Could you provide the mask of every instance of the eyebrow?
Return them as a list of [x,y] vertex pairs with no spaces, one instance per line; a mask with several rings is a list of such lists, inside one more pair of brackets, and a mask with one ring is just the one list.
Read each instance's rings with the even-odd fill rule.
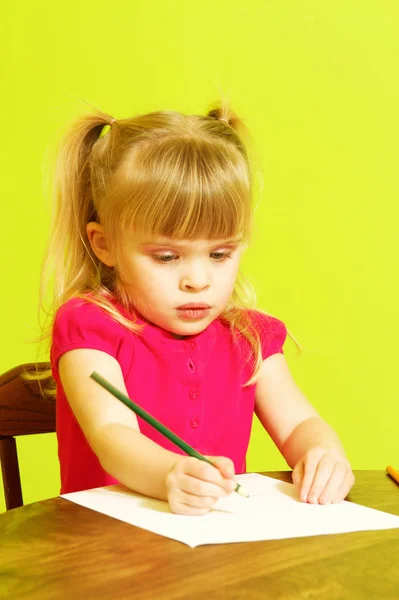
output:
[[[139,244],[140,247],[149,246],[170,246],[183,247],[187,245],[184,243],[179,241],[175,241],[171,240],[170,242],[166,242],[146,241]],[[242,242],[242,238],[237,238],[235,239],[225,240],[219,241],[221,240],[215,240],[215,242],[209,244],[212,246],[220,246],[232,244],[236,244]]]

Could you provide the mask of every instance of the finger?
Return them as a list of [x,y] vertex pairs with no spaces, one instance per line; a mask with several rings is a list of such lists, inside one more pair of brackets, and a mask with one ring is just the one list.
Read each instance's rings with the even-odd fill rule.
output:
[[233,461],[230,458],[224,457],[207,456],[206,458],[211,461],[214,466],[220,471],[221,475],[225,478],[232,478],[235,474],[235,470]]
[[226,457],[217,457],[213,456],[211,457],[207,457],[212,463],[219,471],[223,479],[223,486],[227,493],[229,494],[236,489],[237,483],[233,479],[235,473],[235,469],[234,464],[232,460]]
[[175,496],[175,503],[181,504],[195,508],[204,509],[208,509],[212,507],[217,501],[219,497],[209,496],[196,496],[198,495],[188,493],[182,490],[177,490]]
[[313,451],[306,455],[304,459],[304,474],[302,483],[300,491],[300,498],[302,502],[307,502],[310,489],[312,485],[318,464],[325,452],[323,449],[316,449]]
[[340,487],[334,497],[331,503],[339,503],[345,499],[349,493],[355,482],[355,478],[353,473],[350,469]]
[[[320,461],[317,466],[314,478],[308,494],[308,502],[314,504],[318,503],[320,496],[324,491],[331,478],[335,478],[331,485],[337,486],[337,473],[334,477],[333,475],[336,463],[334,457],[327,453]],[[339,479],[339,483],[343,480]]]
[[190,457],[184,464],[184,473],[193,477],[209,482],[213,483],[217,485],[223,485],[224,479],[218,468],[214,465],[196,458]]
[[300,460],[295,466],[292,472],[292,478],[293,484],[299,488],[300,488],[303,480],[304,472],[304,464],[303,460]]
[[338,490],[340,489],[349,471],[349,465],[345,462],[339,462],[335,464],[329,480],[326,485],[324,489],[319,496],[319,503],[327,505],[332,503],[333,499],[337,497]]
[[233,485],[234,481],[233,478],[225,479],[220,471],[219,472],[218,465],[223,457],[209,457],[215,460],[215,464],[210,464],[204,461],[194,458],[191,460],[187,461],[186,473],[201,480],[209,482],[219,486],[229,493],[235,489],[236,485]]
[[178,478],[177,485],[178,488],[187,493],[202,497],[220,497],[230,493],[235,489],[236,485],[233,479],[228,481],[222,480],[222,485],[214,484],[214,483],[185,474]]
[[201,516],[207,514],[211,509],[207,507],[200,508],[176,502],[171,502],[170,500],[169,504],[170,508],[173,513],[178,514],[190,516]]

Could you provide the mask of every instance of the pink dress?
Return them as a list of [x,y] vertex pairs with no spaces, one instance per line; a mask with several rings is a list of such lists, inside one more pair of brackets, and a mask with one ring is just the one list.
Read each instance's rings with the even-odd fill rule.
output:
[[[58,364],[60,356],[71,349],[86,348],[101,350],[113,356],[120,364],[129,397],[202,454],[231,457],[237,474],[246,471],[246,457],[253,417],[256,385],[241,387],[251,377],[253,364],[248,341],[240,335],[235,343],[229,328],[217,318],[202,333],[177,340],[171,333],[147,322],[138,314],[137,323],[145,323],[145,328],[137,335],[116,322],[101,308],[85,300],[72,298],[58,310],[54,324],[51,351],[51,365],[57,385],[56,408],[56,424],[61,477],[61,494],[118,483],[116,479],[104,471],[84,435],[69,405],[59,377]],[[250,313],[261,336],[263,360],[274,353],[283,353],[283,346],[287,333],[284,322],[251,309]],[[181,454],[185,453],[138,416],[140,432],[168,450]],[[124,309],[115,303],[121,312],[126,315]]]

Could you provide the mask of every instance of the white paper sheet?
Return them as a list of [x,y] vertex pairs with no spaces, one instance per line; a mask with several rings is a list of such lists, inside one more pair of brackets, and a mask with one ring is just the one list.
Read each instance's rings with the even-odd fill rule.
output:
[[394,515],[345,501],[339,504],[327,505],[313,505],[301,502],[295,485],[257,474],[236,475],[236,480],[243,485],[250,497],[244,498],[234,493],[227,497],[220,498],[211,511],[203,516],[185,516],[172,513],[167,502],[151,499],[119,486],[95,489],[62,495],[62,497],[80,505],[166,537],[180,541],[192,547],[199,545],[290,538],[360,531],[399,528],[399,516]]

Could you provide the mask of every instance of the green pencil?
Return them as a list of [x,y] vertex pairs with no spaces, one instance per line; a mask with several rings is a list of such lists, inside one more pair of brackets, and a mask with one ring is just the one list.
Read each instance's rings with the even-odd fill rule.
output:
[[[208,463],[214,464],[198,452],[156,419],[129,398],[95,371],[89,376],[93,379],[137,414],[181,449],[191,456]],[[245,497],[249,496],[238,482],[235,492]]]

